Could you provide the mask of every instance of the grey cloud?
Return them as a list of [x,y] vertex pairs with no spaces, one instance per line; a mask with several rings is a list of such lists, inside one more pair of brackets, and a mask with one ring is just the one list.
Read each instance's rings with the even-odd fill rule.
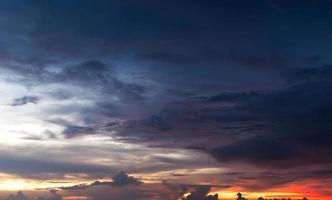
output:
[[112,71],[110,67],[103,63],[99,61],[95,60],[89,60],[91,61],[84,62],[77,65],[69,66],[65,67],[60,74],[56,75],[59,80],[78,82],[78,84],[99,84],[103,85],[105,84],[109,84],[113,78],[112,75]]
[[296,82],[294,83],[301,82],[309,82],[326,81],[330,81],[330,77],[332,76],[332,66],[330,65],[326,65],[326,66],[314,68],[301,68],[299,67],[289,71],[288,75],[287,73],[287,78],[292,82]]
[[76,173],[97,174],[101,174],[112,173],[114,169],[110,167],[97,164],[93,164],[77,163],[65,161],[59,161],[43,159],[32,158],[27,156],[23,156],[10,154],[7,153],[6,155],[2,155],[2,158],[0,162],[1,165],[0,170],[5,173],[16,174],[25,177],[40,179],[44,179],[49,176],[50,177],[55,174],[59,175],[69,173]]
[[120,172],[120,173],[114,176],[113,176],[112,180],[113,178],[113,185],[116,186],[120,187],[130,184],[138,184],[142,183],[142,182],[135,178],[131,176],[129,176],[123,172]]
[[[102,134],[100,133],[105,134],[105,132],[108,132],[116,129],[116,127],[120,126],[121,122],[117,120],[111,118],[111,117],[116,115],[112,112],[113,113],[109,113],[105,110],[106,108],[103,110],[96,110],[96,107],[92,108],[90,112],[89,110],[91,109],[87,109],[84,111],[89,111],[89,115],[85,116],[82,113],[84,121],[88,125],[82,126],[74,125],[68,122],[61,120],[50,120],[51,123],[54,123],[60,125],[64,127],[62,134],[68,138],[70,138],[87,135]],[[103,120],[104,122],[99,121],[99,120]]]
[[[15,64],[17,70],[32,82],[37,80],[47,82],[54,79],[53,74],[44,72],[46,67],[53,66],[63,67],[69,63],[83,62],[75,67],[65,67],[64,72],[72,76],[72,82],[80,82],[80,84],[103,83],[111,80],[105,75],[113,72],[113,63],[119,62],[118,71],[142,74],[146,80],[152,79],[157,84],[163,84],[172,89],[184,88],[198,91],[202,88],[213,91],[222,87],[228,88],[233,86],[233,80],[228,75],[236,76],[238,69],[233,70],[234,66],[239,66],[242,73],[248,73],[247,79],[254,73],[252,69],[277,69],[299,65],[306,65],[314,60],[319,60],[320,56],[295,56],[284,54],[283,48],[272,50],[268,48],[271,40],[268,36],[269,27],[267,22],[258,20],[265,13],[256,14],[259,16],[249,18],[250,26],[228,9],[241,10],[241,15],[253,15],[245,7],[259,8],[264,7],[278,17],[278,12],[262,3],[255,3],[249,4],[242,2],[245,6],[229,2],[221,2],[215,1],[207,3],[197,2],[182,2],[170,1],[166,3],[158,4],[150,0],[144,0],[145,5],[132,1],[130,5],[122,2],[111,2],[105,1],[91,2],[83,0],[79,5],[62,1],[34,2],[27,1],[23,6],[12,4],[26,11],[15,15],[16,24],[26,24],[30,25],[28,29],[22,32],[14,29],[13,33],[20,32],[25,40],[24,53],[10,52],[16,56],[25,57],[19,64]],[[125,84],[112,80],[113,84],[124,89],[118,91],[112,87],[103,91],[119,93],[123,101],[135,102],[145,97],[141,91],[145,88],[138,84]],[[266,80],[262,74],[254,74],[252,80],[241,84],[246,87],[257,87],[253,85],[269,82],[272,86],[271,79]],[[100,60],[112,60],[112,66],[103,64]],[[21,47],[21,43],[17,42],[19,47],[14,46],[17,52]],[[93,71],[88,65],[95,65]],[[309,14],[312,10],[305,6]],[[208,87],[211,83],[216,88]],[[242,68],[251,69],[246,72]],[[202,84],[196,83],[198,78]],[[172,74],[167,77],[163,74]],[[79,73],[76,69],[82,69]],[[56,77],[62,79],[65,77]]]
[[[128,83],[119,79],[112,69],[112,67],[105,63],[97,60],[87,60],[89,61],[84,61],[74,64],[63,64],[56,67],[58,72],[49,71],[48,69],[44,67],[36,69],[33,67],[23,65],[18,68],[10,67],[11,70],[18,74],[24,75],[17,80],[12,80],[14,81],[30,87],[34,85],[44,85],[57,83],[58,84],[65,84],[63,90],[59,89],[56,91],[46,91],[46,94],[61,100],[71,98],[76,94],[75,91],[70,91],[72,85],[90,90],[101,95],[101,99],[103,99],[114,101],[114,98],[118,98],[122,103],[136,104],[145,100],[145,95],[147,91],[145,87],[139,84],[133,83]],[[31,100],[27,97],[26,101]],[[26,100],[22,98],[21,101]],[[35,101],[35,99],[30,99]]]
[[262,163],[276,162],[284,160],[289,160],[294,159],[295,154],[295,150],[291,146],[291,145],[284,141],[279,141],[275,139],[261,137],[257,136],[259,137],[252,138],[228,145],[222,146],[211,150],[210,153],[221,161],[221,162],[226,161],[233,161],[231,162],[244,161]]
[[12,102],[11,106],[22,106],[30,103],[31,104],[37,104],[39,102],[40,98],[35,96],[25,96],[23,97],[14,99],[13,104]]
[[79,126],[67,125],[62,133],[69,138],[76,136],[92,134],[95,134],[97,132],[95,128],[89,127],[83,127]]
[[[150,0],[144,0],[144,4],[149,6],[144,6],[132,0],[130,6],[121,2],[110,2],[102,0],[97,2],[82,1],[78,7],[76,4],[50,1],[46,3],[33,3],[34,12],[39,16],[31,37],[42,46],[50,51],[66,52],[71,55],[80,52],[85,52],[79,45],[86,46],[91,51],[91,42],[99,45],[99,54],[118,54],[129,53],[150,61],[156,61],[160,64],[171,63],[178,65],[185,64],[202,63],[212,65],[235,63],[246,67],[265,68],[278,68],[304,62],[310,62],[317,59],[316,56],[304,56],[304,58],[293,58],[289,55],[284,55],[282,48],[270,39],[268,32],[272,32],[268,22],[264,20],[258,20],[267,12],[272,14],[272,18],[280,15],[279,11],[266,5],[266,3],[258,2],[249,4],[243,1],[241,3],[213,1],[208,3],[196,2],[182,2],[170,1],[166,3],[158,4]],[[247,21],[232,12],[227,12],[233,9],[238,10],[241,16],[251,16]],[[266,12],[251,13],[247,8],[260,9]],[[313,14],[310,8],[317,5],[305,5],[308,14]],[[272,50],[268,47],[275,44],[276,48]],[[86,15],[81,15],[77,13],[86,13]],[[111,12],[120,10],[124,12]],[[130,11],[130,15],[124,15]],[[246,25],[249,21],[250,26]]]
[[119,136],[137,139],[149,144],[151,143],[182,148],[197,149],[208,153],[221,162],[247,162],[264,168],[285,167],[294,167],[331,164],[332,160],[323,155],[332,153],[329,149],[331,138],[331,127],[329,120],[332,115],[332,97],[330,93],[332,89],[332,82],[327,78],[320,80],[319,76],[329,77],[328,68],[323,67],[310,70],[304,70],[297,77],[311,77],[310,81],[300,82],[278,90],[242,93],[223,93],[213,96],[193,98],[186,101],[178,103],[146,120],[129,122],[128,126],[118,132]]
[[6,200],[28,200],[29,199],[22,191],[18,191],[16,195],[11,194]]
[[51,197],[42,197],[32,198],[31,196],[31,198],[26,195],[21,191],[18,191],[17,194],[10,194],[6,200],[29,200],[33,199],[38,200],[61,200],[63,199],[61,195],[59,194],[57,194],[57,190],[49,190],[50,196]]
[[51,197],[38,197],[37,200],[63,200],[62,196],[59,194],[56,193],[59,191],[55,190],[50,190]]
[[112,99],[112,97],[107,95],[113,95],[119,98],[121,102],[128,103],[137,103],[145,99],[144,95],[146,91],[145,87],[137,84],[124,82],[118,79],[112,70],[112,68],[105,64],[99,61],[92,60],[77,65],[65,67],[60,74],[55,75],[55,79],[58,81],[63,81],[75,84],[79,86],[86,87],[90,88],[90,89],[99,91],[106,99]]
[[[201,1],[169,1],[162,3],[150,0],[124,2],[103,0],[74,2],[49,0],[51,1],[1,1],[0,9],[8,11],[1,13],[0,25],[5,31],[1,33],[0,50],[1,67],[11,71],[19,77],[8,77],[16,83],[30,87],[63,84],[63,91],[48,93],[58,101],[73,100],[73,104],[47,109],[45,115],[76,115],[81,123],[57,123],[65,128],[63,133],[68,138],[90,134],[118,131],[116,136],[131,142],[141,142],[150,146],[159,147],[194,149],[207,153],[223,163],[246,162],[263,168],[329,165],[332,160],[325,156],[330,154],[331,138],[331,68],[302,68],[324,62],[330,49],[328,42],[323,49],[321,41],[332,41],[324,34],[330,32],[330,4],[326,1],[318,3],[306,2],[302,4],[291,3],[281,12],[264,1],[254,2],[212,1],[208,3]],[[15,173],[38,172],[65,172],[69,171],[88,172],[94,171],[93,166],[78,166],[72,163],[62,163],[10,158],[4,156],[3,169]],[[296,66],[301,66],[289,75],[290,82],[288,86],[279,72]],[[39,102],[22,98],[12,104],[16,106]],[[157,107],[166,109],[143,120],[139,119],[153,112]],[[263,88],[272,90],[259,92],[237,92]],[[175,99],[172,94],[182,101],[169,105],[167,101]],[[109,172],[104,166],[98,166],[97,171]],[[79,100],[87,100],[93,104],[79,104]],[[83,90],[74,92],[73,85]],[[157,157],[160,161],[172,162],[164,158]],[[164,90],[171,91],[162,96]],[[306,21],[304,26],[297,22]],[[191,98],[195,93],[199,98]],[[222,94],[211,95],[217,91]],[[316,27],[309,31],[307,27]],[[140,113],[135,115],[136,108]]]
[[90,184],[82,184],[66,187],[61,187],[58,189],[67,190],[84,190],[93,187],[103,186],[116,187],[124,187],[130,185],[139,185],[144,183],[140,181],[136,178],[132,176],[130,176],[122,171],[120,171],[120,172],[112,177],[112,181],[96,181]]
[[[66,196],[77,195],[83,195],[88,197],[94,200],[107,199],[134,199],[141,200],[145,199],[158,200],[160,199],[165,200],[172,200],[181,198],[184,194],[190,191],[191,195],[185,199],[191,200],[191,199],[195,200],[198,198],[203,198],[197,200],[218,200],[217,195],[207,195],[211,187],[212,186],[200,185],[187,185],[172,183],[165,183],[157,184],[145,183],[143,184],[136,181],[126,181],[126,184],[122,184],[123,182],[121,179],[121,185],[118,184],[120,181],[113,177],[113,182],[101,182],[97,181],[93,183],[87,185],[87,184],[76,185],[71,187],[62,187],[63,192]],[[129,180],[127,174],[125,179]],[[124,173],[119,173],[117,176]]]

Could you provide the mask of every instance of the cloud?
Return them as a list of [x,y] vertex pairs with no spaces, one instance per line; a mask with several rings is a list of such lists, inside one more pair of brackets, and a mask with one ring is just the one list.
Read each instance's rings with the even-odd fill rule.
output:
[[108,166],[98,164],[90,163],[91,164],[73,162],[61,160],[49,160],[41,158],[36,158],[35,156],[31,156],[25,155],[26,156],[18,155],[13,153],[5,152],[7,153],[1,152],[3,153],[2,158],[0,162],[1,165],[0,170],[5,173],[15,174],[20,176],[40,179],[44,179],[47,177],[52,177],[52,175],[56,174],[60,176],[61,174],[63,175],[67,173],[83,173],[87,174],[100,173],[110,173],[114,170]]
[[[203,89],[215,92],[221,88],[227,90],[240,89],[244,87],[252,88],[267,87],[267,83],[273,86],[278,85],[280,80],[276,77],[278,73],[262,72],[270,69],[278,71],[285,68],[312,65],[320,62],[325,56],[318,53],[309,51],[298,55],[292,55],[294,51],[285,53],[282,47],[287,45],[299,37],[289,34],[287,38],[277,33],[278,28],[270,30],[269,23],[260,20],[266,13],[273,13],[272,16],[279,16],[279,10],[271,7],[262,2],[248,3],[243,1],[240,5],[233,2],[221,2],[215,1],[207,3],[197,2],[180,2],[173,1],[157,4],[150,0],[144,0],[148,6],[144,7],[139,3],[133,1],[131,6],[121,2],[110,2],[106,1],[90,2],[85,0],[77,4],[52,1],[44,2],[27,2],[21,5],[13,2],[12,7],[18,7],[26,12],[4,11],[3,18],[12,20],[3,20],[2,25],[8,33],[3,38],[5,55],[9,54],[6,58],[4,66],[24,75],[26,84],[32,84],[38,81],[48,82],[54,78],[48,69],[64,69],[63,73],[72,76],[71,82],[89,83],[96,82],[101,84],[112,80],[105,74],[115,74],[120,72],[123,77],[143,83],[154,84],[158,90],[166,89],[184,89],[186,93]],[[141,84],[125,82],[125,86],[119,86],[132,92],[124,94],[122,101],[129,99],[133,102],[144,97],[141,92],[143,88]],[[314,15],[311,8],[319,5],[306,5],[302,8],[307,11],[306,16]],[[250,13],[247,8],[260,9],[263,13]],[[238,83],[234,85],[232,77],[239,77]],[[271,40],[270,32],[274,36],[283,40]],[[117,77],[120,84],[113,80],[113,84],[122,85],[123,81]],[[19,24],[16,28],[11,27],[12,23]],[[326,25],[315,29],[326,29]],[[319,19],[323,21],[329,18],[323,17]],[[17,33],[21,33],[22,37],[16,37]],[[3,7],[9,6],[5,2]],[[229,10],[238,10],[230,13]],[[248,20],[243,22],[242,17]],[[99,82],[94,78],[99,77]],[[77,66],[65,67],[77,64]],[[202,80],[198,84],[197,79]],[[247,18],[248,14],[253,17]],[[126,15],[129,11],[130,16]]]
[[171,185],[174,187],[170,187],[170,185],[145,183],[141,182],[137,179],[126,174],[122,172],[114,176],[112,181],[106,181],[102,182],[100,181],[96,181],[90,184],[85,184],[77,185],[69,187],[60,187],[66,197],[81,195],[79,196],[84,196],[94,200],[103,200],[109,199],[113,200],[122,199],[130,199],[141,200],[148,199],[157,200],[161,199],[166,200],[173,200],[177,198],[183,192],[182,187],[178,187],[177,185]]
[[41,200],[61,200],[63,199],[61,195],[56,193],[59,191],[55,190],[49,190],[50,196],[51,197],[42,197],[40,196],[36,198],[30,198],[21,191],[18,191],[17,194],[10,194],[6,200],[28,200],[32,199]]
[[[267,13],[272,13],[272,16],[279,16],[279,10],[272,7],[263,2],[248,3],[241,0],[241,5],[231,2],[221,2],[215,1],[207,3],[197,2],[180,2],[170,1],[161,5],[149,0],[144,0],[145,4],[150,6],[143,7],[135,2],[131,2],[132,7],[123,2],[108,2],[103,0],[98,2],[81,1],[79,7],[71,3],[67,3],[50,1],[46,3],[33,3],[34,15],[39,16],[33,28],[33,34],[29,35],[32,40],[49,51],[54,51],[58,54],[65,53],[75,57],[87,51],[91,54],[106,55],[116,58],[123,54],[128,54],[132,57],[167,65],[172,62],[173,66],[202,64],[209,65],[232,64],[261,69],[288,67],[294,64],[316,60],[318,56],[305,56],[298,58],[284,53],[280,45],[287,45],[286,38],[274,41],[270,39],[271,27],[266,22],[259,19]],[[310,16],[315,14],[310,8],[317,5],[304,4],[302,8],[306,10],[306,14]],[[253,9],[263,8],[261,13],[252,13],[248,11],[247,6]],[[242,14],[236,15],[228,10],[235,10]],[[242,21],[242,16],[253,16]],[[77,15],[73,13],[86,13],[86,15]],[[132,11],[130,16],[126,15],[127,11]],[[295,39],[291,33],[287,36]],[[117,18],[123,19],[121,21],[113,20]],[[109,8],[107,13],[103,8]],[[276,30],[275,37],[279,38]],[[326,21],[325,17],[319,20]],[[201,15],[196,15],[198,10]],[[276,46],[272,50],[270,46]],[[120,10],[124,12],[113,12]],[[280,26],[276,22],[275,26]],[[221,10],[225,12],[217,12]]]
[[191,185],[172,183],[162,182],[164,183],[144,183],[133,177],[129,176],[123,172],[120,172],[114,176],[113,175],[112,181],[96,181],[90,184],[82,184],[66,187],[59,187],[64,193],[67,196],[83,195],[93,199],[118,199],[125,198],[141,200],[146,199],[150,199],[157,200],[161,199],[166,200],[172,200],[180,198],[186,193],[190,192],[191,193],[182,199],[189,200],[218,200],[218,195],[208,195],[209,192],[212,186],[202,185]]
[[12,195],[12,194],[5,200],[28,200],[29,199],[22,191],[18,191],[16,195]]
[[89,134],[93,134],[97,132],[94,128],[90,127],[84,127],[69,125],[67,125],[62,133],[67,137],[69,138],[72,137],[82,135]]
[[[96,1],[83,0],[79,3],[51,0],[47,1],[27,1],[20,3],[13,1],[0,1],[0,25],[4,31],[0,33],[1,91],[15,84],[23,87],[32,94],[24,97],[19,89],[2,94],[15,102],[4,104],[9,105],[2,119],[6,124],[1,145],[10,142],[10,151],[20,151],[24,148],[24,155],[4,156],[1,165],[2,171],[26,176],[44,177],[44,173],[57,173],[61,176],[67,173],[81,173],[93,175],[98,171],[104,175],[114,171],[107,164],[125,165],[133,171],[151,171],[209,165],[225,167],[235,163],[237,169],[243,164],[249,169],[253,164],[261,170],[282,169],[293,170],[302,168],[300,177],[313,176],[306,172],[307,168],[324,168],[331,165],[331,158],[324,156],[330,154],[331,136],[331,67],[321,68],[315,65],[329,62],[331,47],[327,41],[332,41],[326,33],[331,32],[329,24],[330,16],[330,3],[288,3],[280,9],[266,2],[198,1],[168,1],[162,3],[150,0],[125,2],[104,0]],[[124,148],[111,148],[105,144],[98,146],[89,140],[100,136],[110,138],[109,143],[116,143],[115,138],[127,142]],[[75,143],[77,138],[85,145],[57,150],[51,143],[62,147],[63,143]],[[287,177],[279,181],[270,181],[272,186],[296,179]],[[164,149],[181,151],[173,157],[165,155]],[[30,157],[31,148],[46,150]],[[206,159],[207,155],[219,161],[218,165]],[[98,164],[74,163],[79,160],[88,163],[98,159]],[[188,161],[184,150],[194,154]],[[144,149],[138,153],[132,142]],[[287,77],[283,77],[284,71],[292,71]],[[257,179],[267,177],[255,173]],[[53,156],[57,158],[52,161],[44,160]],[[27,138],[44,140],[26,141]],[[45,128],[54,133],[51,137]],[[142,186],[133,186],[133,191]],[[32,108],[23,105],[34,104]],[[322,173],[325,178],[329,173]]]
[[77,65],[68,66],[63,69],[60,73],[55,75],[55,79],[58,81],[63,81],[79,85],[79,86],[88,87],[95,90],[99,90],[107,99],[111,99],[115,97],[119,98],[122,103],[136,103],[145,99],[144,95],[146,91],[145,87],[134,83],[127,83],[118,79],[113,71],[111,67],[104,63],[96,60],[89,60],[91,61],[84,62]]
[[120,171],[120,172],[112,177],[112,181],[96,181],[90,184],[82,184],[66,187],[60,187],[60,189],[65,190],[77,190],[86,189],[92,187],[98,186],[123,187],[129,185],[136,185],[143,184],[143,182],[139,181],[137,178],[130,176],[122,171]]
[[143,182],[141,182],[137,179],[131,176],[129,176],[123,172],[118,172],[120,173],[112,177],[113,181],[113,185],[119,187],[120,187],[130,184],[134,184],[134,185],[142,183]]
[[28,104],[37,104],[39,101],[39,97],[33,96],[25,96],[23,97],[14,99],[13,104],[12,102],[11,106],[22,106]]
[[294,151],[288,144],[278,140],[264,137],[257,136],[257,137],[241,141],[227,145],[223,146],[210,150],[211,155],[212,155],[222,162],[225,161],[230,161],[234,162],[238,161],[242,161],[262,163],[267,163],[272,161],[274,162],[278,162],[278,160],[289,160],[294,159]]
[[59,80],[63,79],[69,81],[78,81],[80,85],[81,84],[86,83],[90,84],[92,83],[104,85],[102,84],[108,84],[112,78],[112,68],[101,62],[97,60],[89,60],[91,61],[84,62],[77,65],[65,67],[59,75]]
[[299,67],[292,70],[287,74],[288,79],[292,82],[298,83],[299,82],[314,82],[321,81],[319,82],[325,81],[329,82],[332,72],[332,66],[330,65],[325,65],[325,66],[318,68],[301,68]]
[[208,195],[210,188],[209,186],[201,186],[196,188],[195,191],[190,192],[190,194],[182,199],[185,200],[218,200],[218,194],[210,195]]
[[[206,152],[223,163],[242,162],[257,165],[263,168],[312,166],[317,165],[331,165],[332,160],[323,155],[330,154],[331,128],[329,121],[332,115],[332,95],[328,92],[332,90],[332,82],[327,78],[321,79],[320,76],[329,77],[329,68],[324,67],[304,70],[296,74],[296,78],[311,77],[308,81],[296,83],[286,87],[270,91],[235,93],[223,93],[212,96],[193,98],[183,102],[174,103],[173,106],[145,120],[129,122],[128,126],[118,136],[133,137],[143,142],[183,148],[197,149]],[[136,135],[131,135],[134,131]]]
[[[41,87],[41,86],[45,87],[57,85],[62,85],[62,88],[58,88],[58,90],[45,91],[46,94],[60,100],[73,98],[77,95],[76,91],[72,91],[70,90],[76,87],[83,88],[90,92],[97,93],[106,99],[115,103],[137,104],[145,100],[145,95],[147,91],[145,87],[137,83],[123,81],[119,79],[113,69],[110,65],[98,60],[87,60],[76,62],[70,64],[64,63],[49,67],[41,67],[39,68],[27,66],[11,67],[7,69],[19,76],[12,81],[28,87],[37,86]],[[20,99],[16,99],[13,105],[19,105],[29,103],[36,103],[39,99],[33,96],[27,96]],[[82,93],[81,96],[85,96]]]
[[[98,133],[98,129],[101,125],[100,122],[108,124],[121,120],[126,115],[132,116],[127,113],[139,113],[147,107],[145,103],[148,92],[145,86],[138,83],[128,81],[118,78],[111,65],[98,60],[90,60],[86,61],[78,62],[53,66],[43,67],[38,69],[38,73],[32,72],[30,73],[13,68],[6,70],[4,74],[14,73],[16,75],[10,83],[17,85],[36,95],[16,98],[10,105],[15,106],[20,106],[28,104],[37,104],[43,97],[45,104],[36,106],[36,110],[41,112],[34,112],[32,117],[38,117],[43,121],[48,123],[55,122],[54,124],[65,127],[62,133],[69,138],[78,136]],[[29,71],[29,66],[21,66],[24,67]],[[9,84],[8,80],[4,80],[5,84]],[[7,93],[13,93],[17,97],[16,91]],[[56,123],[56,121],[62,121],[62,123]]]
[[56,193],[59,191],[55,190],[51,190],[49,191],[51,195],[52,196],[48,198],[42,197],[38,197],[37,200],[63,200],[62,196],[59,194]]

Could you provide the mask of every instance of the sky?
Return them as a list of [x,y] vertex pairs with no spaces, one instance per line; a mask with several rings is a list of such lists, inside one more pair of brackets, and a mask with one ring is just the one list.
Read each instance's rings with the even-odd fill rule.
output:
[[332,195],[332,67],[332,1],[326,0],[164,0],[1,0],[0,8],[0,200],[7,200],[144,200],[202,200],[235,199],[238,192],[248,199],[267,198],[307,198],[315,200],[329,200]]

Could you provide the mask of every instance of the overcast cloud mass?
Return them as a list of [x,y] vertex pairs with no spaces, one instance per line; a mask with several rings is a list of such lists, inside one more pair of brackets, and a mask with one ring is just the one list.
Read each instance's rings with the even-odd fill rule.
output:
[[252,1],[230,0],[172,0],[164,1],[142,0],[94,0],[2,0],[0,4],[0,188],[0,198],[10,200],[128,199],[139,200],[200,200],[235,199],[237,192],[242,191],[248,198],[267,197],[306,197],[319,200],[329,199],[332,194],[332,116],[332,2],[327,0],[256,0]]

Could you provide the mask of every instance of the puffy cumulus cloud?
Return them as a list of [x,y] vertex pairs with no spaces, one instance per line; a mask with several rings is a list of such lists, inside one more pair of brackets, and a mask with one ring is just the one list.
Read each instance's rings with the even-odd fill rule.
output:
[[195,191],[191,191],[190,194],[185,197],[181,198],[184,200],[218,200],[218,194],[210,195],[208,195],[210,188],[209,186],[200,186],[195,189]]
[[21,191],[19,191],[19,193],[18,191],[16,195],[10,194],[12,195],[8,195],[10,196],[6,199],[9,200],[28,200],[29,198]]
[[134,199],[141,200],[145,199],[158,200],[174,200],[178,199],[189,200],[218,200],[218,194],[209,195],[208,193],[212,187],[223,188],[227,188],[224,186],[216,186],[180,183],[173,182],[151,183],[145,183],[141,182],[137,179],[126,174],[121,172],[112,177],[112,181],[96,181],[90,184],[82,184],[66,187],[58,187],[62,190],[62,194],[66,197],[77,196],[82,196],[87,197],[90,199]]
[[131,176],[129,176],[123,172],[121,171],[122,172],[118,172],[120,173],[112,177],[113,181],[113,185],[116,186],[120,187],[130,184],[140,184],[141,182],[137,179]]
[[63,200],[62,196],[59,194],[57,194],[57,190],[50,190],[51,195],[52,196],[47,198],[43,197],[38,197],[37,200]]
[[112,181],[96,181],[90,184],[84,184],[76,185],[69,187],[60,187],[64,196],[69,197],[74,196],[82,196],[87,197],[94,200],[119,199],[134,199],[141,200],[145,199],[158,200],[172,200],[176,199],[182,195],[184,191],[185,186],[174,184],[170,184],[156,183],[154,184],[141,182],[137,179],[126,174],[121,172],[114,176]]
[[93,186],[83,190],[78,190],[66,191],[63,193],[67,196],[84,196],[94,200],[104,200],[109,199],[113,200],[120,199],[135,199],[139,200],[148,199],[154,199],[153,197],[158,194],[157,190],[150,194],[147,194],[150,188],[146,186],[137,186],[127,185],[127,186],[119,188],[120,187],[98,186]]
[[36,198],[30,197],[29,197],[24,193],[22,191],[18,191],[17,194],[10,194],[6,200],[34,200],[32,199],[39,200],[63,200],[62,196],[59,194],[56,193],[59,191],[55,190],[50,190],[49,193],[48,197],[42,197],[40,196]]

